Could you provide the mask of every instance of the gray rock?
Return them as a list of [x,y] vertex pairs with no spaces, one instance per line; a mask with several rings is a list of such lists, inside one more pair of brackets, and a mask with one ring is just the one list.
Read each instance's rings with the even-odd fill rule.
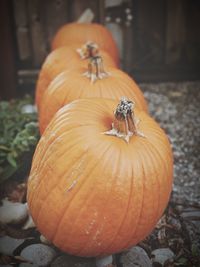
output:
[[27,104],[23,106],[22,105],[21,112],[24,113],[37,113],[37,107],[35,105]]
[[95,263],[94,259],[84,258],[77,257],[66,254],[63,254],[59,256],[51,263],[51,265],[49,266],[54,267],[94,267],[96,266]]
[[52,243],[47,239],[46,238],[46,237],[42,235],[40,235],[40,241],[44,244],[49,245]]
[[153,262],[156,262],[162,264],[160,265],[164,265],[164,263],[168,260],[170,260],[174,258],[175,256],[173,252],[168,248],[159,248],[161,249],[157,249],[153,251],[152,252],[151,254]]
[[8,199],[3,199],[2,201],[2,205],[0,208],[0,222],[4,224],[11,223],[16,224],[22,222],[26,219],[28,215],[28,210],[26,202],[25,204],[17,202],[13,202],[6,200]]
[[29,261],[38,266],[46,266],[50,264],[55,257],[56,255],[56,251],[52,248],[46,245],[42,244],[35,244],[28,246],[22,250],[21,255],[22,257],[28,261]]
[[30,214],[29,215],[27,219],[27,220],[23,226],[23,229],[26,230],[27,229],[36,227]]
[[12,255],[14,250],[20,245],[24,242],[24,239],[15,239],[8,236],[3,236],[5,237],[0,237],[0,253],[8,255]]
[[135,246],[128,251],[123,253],[121,257],[120,261],[123,267],[152,267],[152,263],[144,249],[138,246]]
[[182,210],[184,211],[180,214],[181,217],[189,219],[193,219],[194,218],[199,220],[200,222],[200,210],[193,210],[195,209],[191,210],[190,209],[188,210],[184,209],[186,210]]
[[108,256],[99,258],[96,258],[96,267],[102,267],[106,266],[110,264],[112,264],[113,259],[112,256],[113,255]]

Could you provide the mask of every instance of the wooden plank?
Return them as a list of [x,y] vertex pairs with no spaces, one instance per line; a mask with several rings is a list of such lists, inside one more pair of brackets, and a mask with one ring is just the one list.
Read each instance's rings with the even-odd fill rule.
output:
[[[119,49],[120,58],[121,60],[119,61],[122,61],[123,53],[123,32],[122,25],[114,21],[108,22],[110,21],[105,21],[105,25],[110,31],[112,33],[113,37],[117,44],[118,49]],[[113,8],[121,6],[121,5],[123,2],[123,0],[105,0],[105,8]],[[120,18],[115,18],[118,19]]]
[[185,66],[182,68],[177,69],[177,66],[163,66],[163,68],[160,67],[151,69],[135,69],[130,73],[137,82],[173,82],[178,81],[176,82],[183,81],[181,82],[188,81],[199,81],[200,77],[199,73],[199,69],[189,66]]
[[194,0],[192,1],[188,1],[184,4],[186,31],[185,54],[186,56],[186,64],[198,64],[200,70],[200,19],[200,1],[198,0]]
[[13,1],[14,13],[15,21],[17,26],[22,26],[20,27],[27,26],[28,21],[27,6],[27,1],[25,0],[15,0]]
[[45,30],[45,34],[47,42],[48,50],[50,50],[50,45],[53,37],[58,29],[63,25],[68,22],[69,18],[68,14],[69,12],[69,1],[65,0],[56,0],[58,1],[52,0],[44,0],[42,1],[41,2],[41,10],[42,8],[44,26]]
[[133,18],[133,23],[135,23],[134,30],[135,32],[133,37],[135,44],[135,50],[133,51],[134,55],[134,63],[135,67],[143,66],[155,64],[158,65],[163,63],[164,57],[165,37],[164,39],[165,21],[165,0],[154,0],[152,5],[152,1],[140,0],[134,0],[133,5],[134,12],[135,16]]
[[183,51],[183,48],[186,41],[186,36],[185,17],[183,5],[183,3],[188,0],[175,0],[173,1],[167,0],[167,20],[166,41],[166,55],[165,62],[170,65],[177,64],[180,62]]
[[133,49],[134,45],[133,34],[133,30],[131,26],[132,25],[128,26],[125,25],[123,29],[123,38],[124,42],[123,47],[122,64],[123,69],[129,73],[133,64]]
[[99,14],[98,21],[99,23],[104,24],[105,18],[105,0],[98,0],[98,8],[99,11],[98,14],[99,12],[98,16]]
[[6,0],[2,0],[1,2],[0,0],[0,34],[1,38],[0,47],[0,56],[1,60],[0,69],[0,100],[3,99],[10,99],[16,96],[16,69],[15,54],[13,32],[11,16],[11,1]]
[[31,59],[31,49],[29,35],[29,31],[27,27],[20,27],[16,29],[16,34],[18,45],[19,55],[19,59],[23,61],[26,61]]
[[129,0],[130,1],[126,1],[127,6],[124,10],[125,16],[123,24],[123,41],[124,39],[123,48],[123,57],[122,55],[123,63],[123,68],[126,72],[130,73],[133,63],[133,58],[134,54],[133,54],[135,42],[134,37],[134,15],[135,17],[134,10],[134,5],[133,1]]
[[18,50],[19,58],[22,62],[23,61],[31,60],[31,47],[29,35],[28,20],[27,5],[27,1],[23,0],[14,0],[13,2],[14,10],[13,8],[15,21],[16,30],[16,34],[18,46]]
[[42,19],[43,16],[41,8],[41,1],[37,0],[27,0],[28,2],[28,13],[30,28],[31,41],[32,45],[33,57],[33,65],[36,67],[40,66],[44,60],[47,54],[47,42],[45,37],[45,33],[44,26]]

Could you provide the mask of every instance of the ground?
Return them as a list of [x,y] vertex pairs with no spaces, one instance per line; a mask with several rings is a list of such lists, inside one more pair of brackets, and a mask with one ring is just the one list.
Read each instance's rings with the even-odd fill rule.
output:
[[[149,104],[149,113],[157,120],[168,135],[173,148],[174,160],[174,183],[173,190],[168,207],[152,234],[132,250],[114,256],[116,266],[121,267],[139,266],[143,267],[152,266],[156,267],[161,266],[169,267],[176,266],[195,267],[200,266],[200,169],[199,160],[200,162],[200,133],[199,129],[200,123],[200,82],[187,82],[183,83],[140,84],[140,85]],[[10,266],[14,264],[21,267],[26,266],[48,266],[93,267],[95,264],[93,259],[86,260],[70,256],[62,253],[57,249],[42,238],[35,228],[24,229],[23,223],[17,224],[1,223],[0,256],[0,266]],[[4,186],[4,197],[7,196],[11,200],[22,202],[26,202],[26,181],[17,180],[7,182]],[[47,261],[41,263],[38,253],[42,251],[45,254],[41,257]],[[22,263],[24,258],[35,264]],[[37,259],[32,259],[35,254]],[[9,248],[6,249],[7,242]]]

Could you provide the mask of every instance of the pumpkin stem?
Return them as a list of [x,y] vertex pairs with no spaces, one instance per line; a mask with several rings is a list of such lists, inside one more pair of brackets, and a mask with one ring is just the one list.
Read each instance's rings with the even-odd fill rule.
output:
[[115,118],[114,122],[112,124],[112,129],[104,133],[108,135],[116,136],[123,139],[128,143],[131,136],[135,135],[139,136],[144,137],[144,134],[139,131],[138,128],[139,120],[134,116],[134,112],[133,110],[135,103],[129,100],[128,100],[124,97],[122,97],[119,104],[118,105],[115,112],[114,111]]
[[98,56],[94,56],[89,59],[88,70],[88,71],[83,74],[84,76],[88,77],[91,81],[92,83],[99,79],[101,79],[105,78],[109,76],[109,72],[108,74],[104,69],[102,57]]
[[95,42],[89,41],[85,43],[82,47],[77,49],[76,51],[77,51],[81,58],[82,59],[88,59],[95,56],[99,55],[99,49],[98,45]]

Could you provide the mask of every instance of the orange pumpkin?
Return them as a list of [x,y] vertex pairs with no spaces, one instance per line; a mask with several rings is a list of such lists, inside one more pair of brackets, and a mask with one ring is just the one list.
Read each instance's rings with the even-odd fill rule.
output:
[[63,106],[74,100],[79,98],[94,97],[102,97],[115,99],[119,100],[122,95],[125,95],[136,102],[136,106],[147,111],[147,105],[143,95],[139,88],[133,80],[127,74],[120,70],[115,68],[107,68],[107,72],[104,71],[102,64],[102,59],[99,57],[92,58],[87,73],[85,68],[76,69],[59,74],[50,84],[43,95],[41,103],[40,102],[39,119],[40,132],[43,133],[43,132],[55,113]]
[[136,244],[150,233],[161,216],[168,202],[172,186],[173,167],[172,152],[167,136],[155,121],[145,112],[136,109],[132,111],[132,102],[123,99],[114,114],[118,101],[100,98],[76,100],[65,106],[56,113],[40,140],[35,152],[28,182],[28,205],[35,224],[41,233],[63,251],[80,256],[97,256],[108,255],[118,252]]
[[88,63],[88,58],[95,56],[100,54],[103,59],[105,66],[117,67],[114,61],[109,55],[108,53],[98,48],[97,44],[90,42],[83,45],[79,44],[68,46],[61,47],[55,50],[48,55],[45,61],[42,66],[37,83],[36,90],[36,104],[39,110],[40,108],[40,103],[42,99],[43,94],[52,80],[60,73],[66,70],[72,69],[79,66],[87,67]]
[[84,43],[90,41],[97,43],[100,48],[108,52],[117,64],[119,63],[119,54],[116,43],[115,42],[110,32],[107,28],[100,24],[94,23],[82,23],[72,22],[74,23],[70,23],[66,24],[59,29],[54,38],[52,42],[52,50],[62,46],[69,45],[76,43]]

